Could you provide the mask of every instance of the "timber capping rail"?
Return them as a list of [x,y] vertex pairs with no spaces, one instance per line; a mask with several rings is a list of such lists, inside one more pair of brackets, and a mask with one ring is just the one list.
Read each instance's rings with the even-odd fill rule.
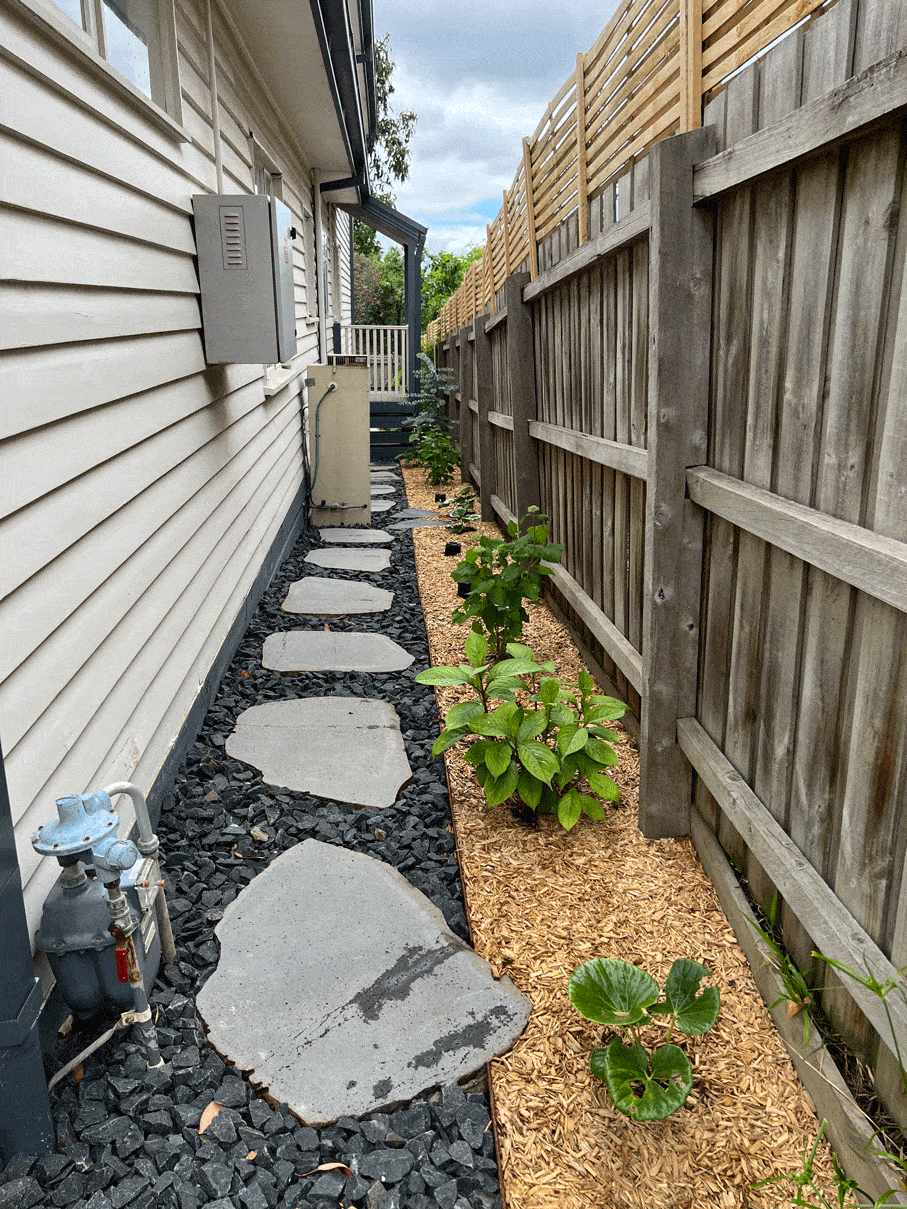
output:
[[780,120],[694,167],[694,199],[703,201],[815,154],[825,153],[836,143],[864,132],[880,121],[890,121],[892,114],[907,107],[907,47],[836,88],[786,115]]

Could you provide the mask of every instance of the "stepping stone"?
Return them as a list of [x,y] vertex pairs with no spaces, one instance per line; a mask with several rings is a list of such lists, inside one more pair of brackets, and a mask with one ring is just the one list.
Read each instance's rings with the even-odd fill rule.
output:
[[380,500],[372,500],[371,507],[372,514],[389,511],[395,507],[394,501]]
[[373,545],[392,541],[392,535],[383,530],[371,529],[321,528],[319,533],[322,540],[331,544]]
[[389,529],[394,531],[411,530],[418,527],[433,526],[443,526],[447,523],[443,520],[426,518],[415,518],[396,523],[388,526]]
[[370,473],[373,481],[391,481],[400,482],[400,473],[390,470],[384,470],[380,471],[372,470]]
[[211,1045],[229,1062],[250,1073],[250,1082],[312,1126],[324,1126],[343,1116],[359,1117],[409,1100],[430,1089],[464,1079],[512,1047],[530,1017],[531,1005],[506,976],[495,982],[488,965],[448,929],[440,911],[396,870],[371,857],[310,839],[285,851],[254,879],[227,908],[215,930],[221,949],[219,965],[196,997]]
[[396,494],[397,488],[389,485],[373,485],[371,487],[371,495],[372,497]]
[[393,593],[367,584],[312,576],[291,584],[287,595],[281,607],[284,612],[316,616],[336,616],[364,614],[389,610],[393,601]]
[[414,657],[387,636],[372,633],[307,631],[293,631],[273,634],[266,638],[263,650],[262,664],[267,669],[284,673],[305,672],[389,672],[405,670],[413,663]]
[[225,746],[227,754],[259,769],[266,784],[360,806],[383,808],[393,805],[399,790],[412,779],[412,770],[407,759],[396,710],[384,701],[350,697],[321,697],[267,702],[241,712]]
[[433,518],[439,517],[437,511],[426,510],[415,508],[407,508],[399,511],[398,516],[402,519]]
[[360,549],[347,547],[312,551],[306,555],[304,562],[328,569],[342,569],[351,571],[376,573],[388,569],[391,561],[390,553],[386,550]]

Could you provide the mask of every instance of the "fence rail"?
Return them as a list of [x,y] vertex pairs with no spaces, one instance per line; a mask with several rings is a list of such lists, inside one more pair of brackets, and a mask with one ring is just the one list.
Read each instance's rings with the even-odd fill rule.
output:
[[656,0],[624,0],[589,52],[578,54],[575,71],[552,99],[532,136],[524,140],[522,157],[510,190],[505,190],[500,212],[489,226],[483,258],[471,266],[460,288],[428,328],[425,341],[432,346],[490,306],[505,278],[525,264],[534,278],[539,273],[538,246],[573,215],[577,215],[579,244],[589,239],[590,203],[604,188],[627,171],[661,138],[700,127],[704,102],[746,64],[800,22],[827,9],[834,0]]
[[[711,872],[729,857],[764,908],[778,895],[784,939],[797,964],[824,988],[823,1005],[838,1029],[873,1066],[876,1090],[893,1116],[907,1128],[907,1105],[887,1018],[872,995],[812,959],[814,948],[857,969],[865,958],[880,981],[907,964],[907,419],[907,12],[900,0],[840,0],[734,77],[705,107],[705,128],[663,139],[590,205],[585,239],[575,210],[538,242],[536,275],[518,260],[502,282],[476,264],[451,306],[461,323],[435,349],[460,381],[449,408],[460,419],[464,473],[479,489],[483,518],[507,523],[538,501],[565,553],[548,589],[606,680],[636,711],[641,757],[640,823],[648,835],[692,834]],[[737,62],[759,39],[751,14],[790,16],[789,6],[735,5],[725,0],[704,6],[702,81]],[[821,1073],[807,1086],[864,1186],[876,1196],[898,1185],[880,1162],[870,1176],[851,1114],[835,1114]],[[550,197],[573,189],[565,164],[568,90],[552,104],[542,156],[555,178]],[[907,1013],[901,1003],[891,1017],[901,1053],[907,1053]],[[629,9],[663,16],[669,6],[638,3]],[[640,58],[668,28],[640,37]]]

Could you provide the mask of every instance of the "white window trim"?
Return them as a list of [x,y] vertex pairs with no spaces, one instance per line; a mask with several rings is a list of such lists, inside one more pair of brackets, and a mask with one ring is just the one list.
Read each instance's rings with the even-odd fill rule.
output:
[[42,33],[58,47],[80,60],[98,77],[139,110],[163,133],[177,142],[189,142],[189,134],[183,126],[182,101],[179,79],[175,23],[174,0],[157,0],[161,33],[161,53],[167,104],[167,110],[163,109],[145,93],[135,86],[102,56],[93,44],[91,35],[71,21],[51,0],[13,0],[14,6],[41,29]]

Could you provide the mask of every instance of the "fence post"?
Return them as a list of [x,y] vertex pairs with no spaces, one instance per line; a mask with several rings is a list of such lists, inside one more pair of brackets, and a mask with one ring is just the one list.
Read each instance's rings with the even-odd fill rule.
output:
[[505,283],[505,295],[507,343],[507,368],[510,385],[513,415],[513,440],[517,520],[521,519],[530,506],[540,506],[540,494],[538,445],[529,432],[529,422],[537,420],[533,327],[531,309],[523,300],[523,289],[530,279],[530,273],[518,273],[509,277]]
[[496,491],[493,436],[488,414],[491,409],[494,388],[490,338],[485,329],[486,316],[482,314],[473,320],[474,337],[473,358],[475,394],[478,404],[477,422],[479,441],[479,492],[482,521],[490,521],[496,519],[491,503],[491,497]]
[[691,131],[699,128],[702,123],[702,19],[703,0],[681,0],[680,17],[681,46],[680,50],[681,68],[681,131]]
[[643,668],[641,739],[640,829],[649,839],[688,834],[693,771],[677,743],[677,719],[695,715],[702,569],[703,514],[686,496],[686,468],[706,461],[711,315],[712,224],[710,212],[692,205],[692,166],[710,154],[710,131],[700,130],[661,141],[650,154],[652,220],[649,261],[648,459],[642,648]]
[[473,323],[469,323],[461,331],[461,350],[459,368],[460,404],[459,413],[460,469],[461,470],[460,481],[466,483],[470,482],[468,467],[472,449],[472,429],[473,415],[468,405],[472,392],[472,369],[473,357],[469,339],[470,333]]

